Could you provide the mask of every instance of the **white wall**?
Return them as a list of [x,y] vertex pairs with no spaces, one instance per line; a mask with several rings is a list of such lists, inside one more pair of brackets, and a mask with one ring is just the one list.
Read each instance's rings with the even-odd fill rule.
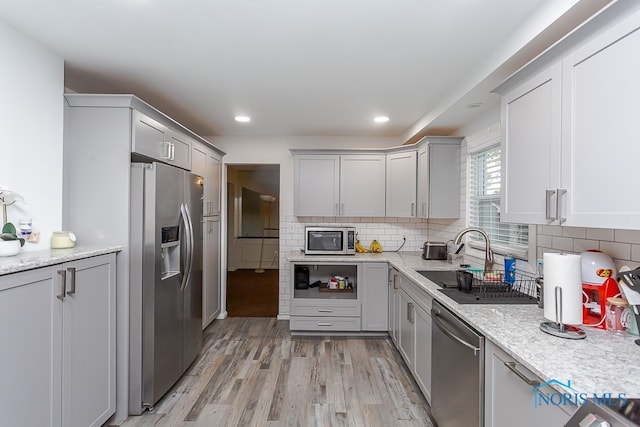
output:
[[27,243],[23,250],[30,250],[48,248],[52,231],[60,230],[62,221],[62,186],[64,65],[62,58],[6,24],[0,21],[0,91],[2,98],[0,105],[0,118],[4,135],[0,144],[2,159],[0,170],[0,184],[23,195],[27,203],[14,205],[8,208],[8,219],[17,226],[20,218],[33,218],[33,230],[41,233],[40,244]]

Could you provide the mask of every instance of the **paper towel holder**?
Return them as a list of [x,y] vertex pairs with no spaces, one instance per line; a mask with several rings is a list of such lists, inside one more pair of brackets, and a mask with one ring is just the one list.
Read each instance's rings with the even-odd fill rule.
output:
[[562,322],[562,288],[559,286],[555,286],[555,294],[556,322],[542,322],[540,325],[540,330],[551,335],[568,339],[583,339],[587,336],[584,330],[576,326],[564,324]]

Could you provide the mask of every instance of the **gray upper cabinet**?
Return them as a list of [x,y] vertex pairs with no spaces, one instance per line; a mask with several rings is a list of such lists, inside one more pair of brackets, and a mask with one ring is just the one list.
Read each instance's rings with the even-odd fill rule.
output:
[[400,217],[416,217],[416,178],[417,164],[416,162],[417,154],[415,150],[411,150],[387,154],[386,195],[386,208],[387,216]]
[[628,197],[635,192],[636,159],[640,153],[636,140],[638,132],[640,86],[637,77],[640,73],[640,2],[617,2],[510,78],[495,90],[502,95],[502,115],[503,185],[501,207],[501,220],[511,222],[603,228],[638,229],[640,225],[640,199]]
[[461,153],[460,149],[462,138],[454,137],[430,137],[423,139],[417,153],[417,216],[421,218],[460,218],[460,188],[461,184],[460,171]]
[[157,121],[138,111],[133,111],[133,134],[131,151],[144,156],[189,170],[191,169],[191,141],[185,136],[183,136]]
[[295,154],[295,175],[294,179],[295,203],[294,211],[297,216],[325,216],[329,217],[356,216],[385,217],[385,155],[372,153],[344,154]]

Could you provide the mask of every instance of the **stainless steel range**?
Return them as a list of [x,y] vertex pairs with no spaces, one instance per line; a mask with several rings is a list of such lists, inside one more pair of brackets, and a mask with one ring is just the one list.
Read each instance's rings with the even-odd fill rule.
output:
[[535,278],[519,274],[512,283],[505,283],[503,271],[495,271],[470,273],[465,271],[441,270],[432,270],[428,271],[418,271],[421,275],[443,288],[438,290],[460,304],[537,304]]

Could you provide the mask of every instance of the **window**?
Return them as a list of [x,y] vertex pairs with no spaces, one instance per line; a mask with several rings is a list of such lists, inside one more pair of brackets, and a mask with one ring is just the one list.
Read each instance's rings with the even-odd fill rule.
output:
[[[524,260],[529,259],[529,225],[500,223],[501,158],[501,149],[499,144],[470,153],[468,166],[469,174],[469,225],[483,229],[488,235],[491,241],[491,245],[494,252],[502,254],[510,254]],[[468,242],[473,246],[484,248],[484,242],[475,232],[468,236]]]

